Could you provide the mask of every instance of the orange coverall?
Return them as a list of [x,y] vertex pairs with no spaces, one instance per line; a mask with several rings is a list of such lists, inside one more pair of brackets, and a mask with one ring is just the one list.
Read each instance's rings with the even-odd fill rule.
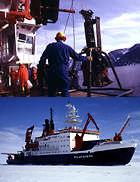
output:
[[28,89],[27,80],[29,80],[29,75],[27,67],[23,64],[21,64],[18,71],[18,77],[20,86],[23,92],[25,89]]

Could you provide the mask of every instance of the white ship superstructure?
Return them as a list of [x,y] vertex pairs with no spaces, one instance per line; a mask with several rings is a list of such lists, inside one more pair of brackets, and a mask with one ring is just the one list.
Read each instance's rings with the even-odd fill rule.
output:
[[[57,154],[70,153],[75,147],[75,138],[76,134],[80,135],[82,134],[82,130],[76,129],[74,129],[70,128],[72,129],[64,129],[49,136],[41,138],[36,138],[35,141],[36,142],[38,143],[38,149],[36,150],[33,148],[32,147],[29,151],[25,151],[25,155],[29,155],[29,153],[33,155],[37,155],[52,154]],[[99,140],[99,133],[95,132],[87,131],[84,136],[83,141],[93,141]]]

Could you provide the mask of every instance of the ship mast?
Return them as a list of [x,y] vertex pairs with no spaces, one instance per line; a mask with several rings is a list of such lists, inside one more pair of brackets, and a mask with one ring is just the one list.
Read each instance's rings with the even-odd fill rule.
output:
[[54,132],[54,126],[53,115],[53,111],[51,107],[50,110],[50,130]]
[[65,122],[67,123],[72,127],[81,122],[80,116],[78,114],[78,109],[76,109],[76,107],[69,102],[70,103],[66,104],[67,109],[66,120]]

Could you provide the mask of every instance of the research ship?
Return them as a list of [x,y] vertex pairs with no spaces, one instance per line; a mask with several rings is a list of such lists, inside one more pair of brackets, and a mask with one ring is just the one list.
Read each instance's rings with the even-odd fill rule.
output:
[[[34,127],[34,125],[26,130],[26,134],[25,141],[26,143],[24,148],[22,151],[15,153],[2,153],[8,155],[7,164],[23,165],[27,164],[38,165],[124,165],[129,163],[134,153],[137,144],[133,142],[127,142],[123,141],[121,135],[125,128],[128,124],[130,120],[130,116],[126,121],[119,133],[116,133],[113,139],[100,139],[99,136],[100,135],[99,128],[96,122],[90,113],[88,113],[88,117],[83,129],[76,127],[77,123],[80,122],[80,116],[78,115],[78,111],[75,106],[70,103],[66,105],[68,107],[68,111],[66,123],[67,123],[67,127],[61,130],[55,131],[53,117],[52,109],[50,109],[50,120],[45,119],[45,123],[43,126],[43,131],[41,136],[37,137],[33,140],[32,138],[32,134]],[[86,129],[91,121],[96,128],[95,131]]]

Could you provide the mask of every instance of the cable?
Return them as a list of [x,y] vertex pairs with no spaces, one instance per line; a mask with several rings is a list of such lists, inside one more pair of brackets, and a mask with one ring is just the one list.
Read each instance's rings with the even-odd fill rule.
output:
[[[66,29],[69,21],[70,15],[70,13],[69,13],[67,18],[64,30],[64,34],[66,31]],[[72,0],[70,10],[73,8],[73,0]]]
[[[72,20],[73,34],[73,47],[75,50],[75,25],[74,14],[72,14]],[[67,18],[66,23],[64,30],[64,34],[66,31],[66,29],[69,21],[70,15],[70,13],[69,13]],[[73,9],[74,0],[71,1],[71,5],[70,9]]]
[[66,23],[64,30],[64,32],[65,34],[66,30],[68,23],[70,15],[70,14],[69,12]]
[[73,47],[75,51],[75,27],[74,14],[72,15],[73,21],[72,20],[73,24]]

